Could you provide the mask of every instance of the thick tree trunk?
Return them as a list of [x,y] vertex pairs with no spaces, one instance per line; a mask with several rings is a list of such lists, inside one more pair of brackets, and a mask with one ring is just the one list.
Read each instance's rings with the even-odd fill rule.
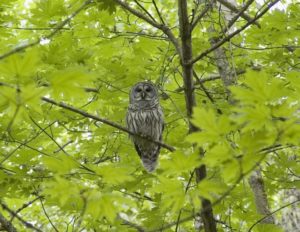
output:
[[16,228],[14,227],[10,221],[8,221],[0,212],[0,231],[2,230],[10,232],[17,232]]
[[265,192],[263,179],[260,170],[255,170],[249,179],[249,183],[251,187],[254,194],[255,201],[257,212],[263,216],[265,216],[270,215],[260,222],[260,223],[265,224],[274,224],[274,220],[273,216],[270,211],[266,192]]
[[[254,194],[255,201],[257,212],[264,216],[270,215],[269,205],[266,193],[264,187],[263,179],[260,170],[256,170],[251,176],[249,180],[250,186]],[[214,51],[215,62],[218,68],[219,74],[226,90],[228,99],[230,100],[230,93],[228,89],[229,86],[235,84],[236,82],[234,74],[229,62],[224,48],[220,47]],[[229,11],[223,12],[221,7],[221,12],[226,16],[224,17],[228,22],[235,16],[234,12],[230,13]],[[268,223],[274,224],[274,220],[273,216],[269,216],[260,223]],[[213,47],[218,41],[216,38],[211,38],[210,42]],[[212,25],[210,28],[210,32],[216,32]],[[231,4],[236,5],[235,1],[231,1]]]
[[[202,202],[202,208],[205,209],[201,212],[201,216],[204,226],[205,232],[215,232],[217,231],[216,227],[216,223],[214,218],[211,203],[209,200],[205,199],[203,199]],[[199,182],[205,178],[206,178],[206,169],[205,165],[203,165],[196,169],[196,181]]]
[[[193,108],[196,104],[194,92],[193,77],[193,64],[191,63],[192,59],[192,46],[191,25],[188,18],[187,1],[185,0],[178,0],[178,11],[180,32],[181,44],[182,49],[181,54],[181,62],[183,71],[184,87],[187,114],[188,118],[191,118],[193,112]],[[216,232],[216,224],[213,215],[212,207],[210,201],[206,199],[202,199],[202,206],[204,210],[202,211],[201,215],[204,225],[205,232]],[[205,178],[206,178],[206,168],[203,164],[202,166],[196,169],[196,181],[199,182]],[[189,133],[197,131],[197,128],[191,123],[189,123]]]
[[[285,232],[298,231],[300,227],[300,212],[299,201],[298,204],[294,204],[289,207],[282,210],[282,215],[280,224]],[[290,189],[284,190],[283,197],[283,203],[290,203],[295,201],[300,200],[300,190],[295,188],[294,189]]]

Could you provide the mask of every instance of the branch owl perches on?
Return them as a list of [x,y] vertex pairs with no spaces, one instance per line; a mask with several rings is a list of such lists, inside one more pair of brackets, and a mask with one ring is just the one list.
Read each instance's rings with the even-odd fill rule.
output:
[[[133,132],[140,135],[145,136],[155,141],[162,141],[162,134],[164,126],[163,113],[159,101],[158,96],[158,92],[156,88],[153,83],[145,81],[146,82],[139,82],[133,86],[130,92],[130,105],[129,103],[126,119],[128,129]],[[148,140],[134,136],[130,136],[135,146],[136,151],[140,157],[145,168],[149,172],[154,171],[157,165],[157,162],[160,150],[160,146]]]

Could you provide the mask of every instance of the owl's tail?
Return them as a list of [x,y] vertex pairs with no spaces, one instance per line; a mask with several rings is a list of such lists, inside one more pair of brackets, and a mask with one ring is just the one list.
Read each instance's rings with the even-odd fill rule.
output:
[[157,165],[157,155],[156,157],[146,156],[142,156],[141,158],[144,168],[149,172],[153,172],[155,169]]

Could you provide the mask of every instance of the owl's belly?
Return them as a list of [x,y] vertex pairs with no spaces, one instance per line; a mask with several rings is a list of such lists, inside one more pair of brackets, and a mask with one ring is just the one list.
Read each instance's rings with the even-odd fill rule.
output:
[[143,110],[132,112],[130,112],[127,119],[128,127],[130,130],[138,134],[140,134],[151,138],[155,140],[159,140],[159,138],[162,132],[162,128],[163,122],[162,113],[160,109],[155,109],[151,110]]

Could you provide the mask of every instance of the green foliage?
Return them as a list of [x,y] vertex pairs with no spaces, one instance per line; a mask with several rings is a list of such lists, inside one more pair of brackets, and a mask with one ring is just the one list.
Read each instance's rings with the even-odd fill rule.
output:
[[[203,83],[214,100],[210,101],[199,85],[195,85],[196,103],[191,121],[199,130],[189,135],[189,131],[180,61],[175,48],[161,31],[130,14],[110,0],[97,0],[88,5],[53,36],[48,37],[59,24],[77,10],[85,1],[33,0],[0,1],[0,55],[41,38],[41,43],[0,60],[0,200],[16,211],[25,203],[41,196],[40,200],[34,201],[17,214],[43,231],[61,231],[83,230],[88,231],[135,231],[134,225],[156,230],[167,225],[172,225],[166,231],[175,231],[176,220],[190,218],[179,225],[181,231],[194,231],[193,216],[202,209],[202,198],[208,199],[213,203],[215,215],[219,217],[218,231],[246,231],[262,217],[256,210],[252,192],[246,180],[250,174],[260,164],[271,209],[275,209],[282,205],[280,189],[299,188],[299,169],[298,160],[300,126],[298,112],[300,107],[299,48],[299,4],[290,1],[285,10],[272,10],[259,21],[261,28],[253,26],[231,39],[230,44],[222,45],[235,71],[244,70],[244,74],[237,76],[237,85],[230,87],[230,101],[226,100],[226,92],[221,81],[217,79]],[[140,80],[151,80],[158,85],[165,117],[164,142],[177,148],[173,153],[161,148],[158,170],[148,174],[143,168],[131,142],[126,134],[117,129],[45,102],[40,97],[47,97],[125,126],[129,87]],[[194,56],[211,47],[210,37],[220,35],[219,31],[225,27],[218,11],[214,11],[204,17],[193,31],[193,52]],[[173,1],[156,0],[157,5],[163,18],[177,38],[179,33],[177,11]],[[219,72],[211,53],[194,64],[194,71],[207,79]],[[208,177],[198,183],[194,169],[205,164]],[[280,226],[260,224],[254,226],[253,231],[281,231]],[[139,1],[159,23],[159,16],[154,5],[143,1]],[[204,6],[195,6],[193,1],[189,1],[188,5],[191,16],[194,11],[201,12]],[[20,231],[24,231],[24,224],[14,217],[13,224]],[[125,1],[136,10],[143,11],[134,1]],[[212,20],[217,31],[210,34]],[[254,15],[255,8],[251,6],[248,13]],[[0,213],[9,218],[7,212],[1,208]],[[236,25],[241,27],[245,21],[239,20]]]

